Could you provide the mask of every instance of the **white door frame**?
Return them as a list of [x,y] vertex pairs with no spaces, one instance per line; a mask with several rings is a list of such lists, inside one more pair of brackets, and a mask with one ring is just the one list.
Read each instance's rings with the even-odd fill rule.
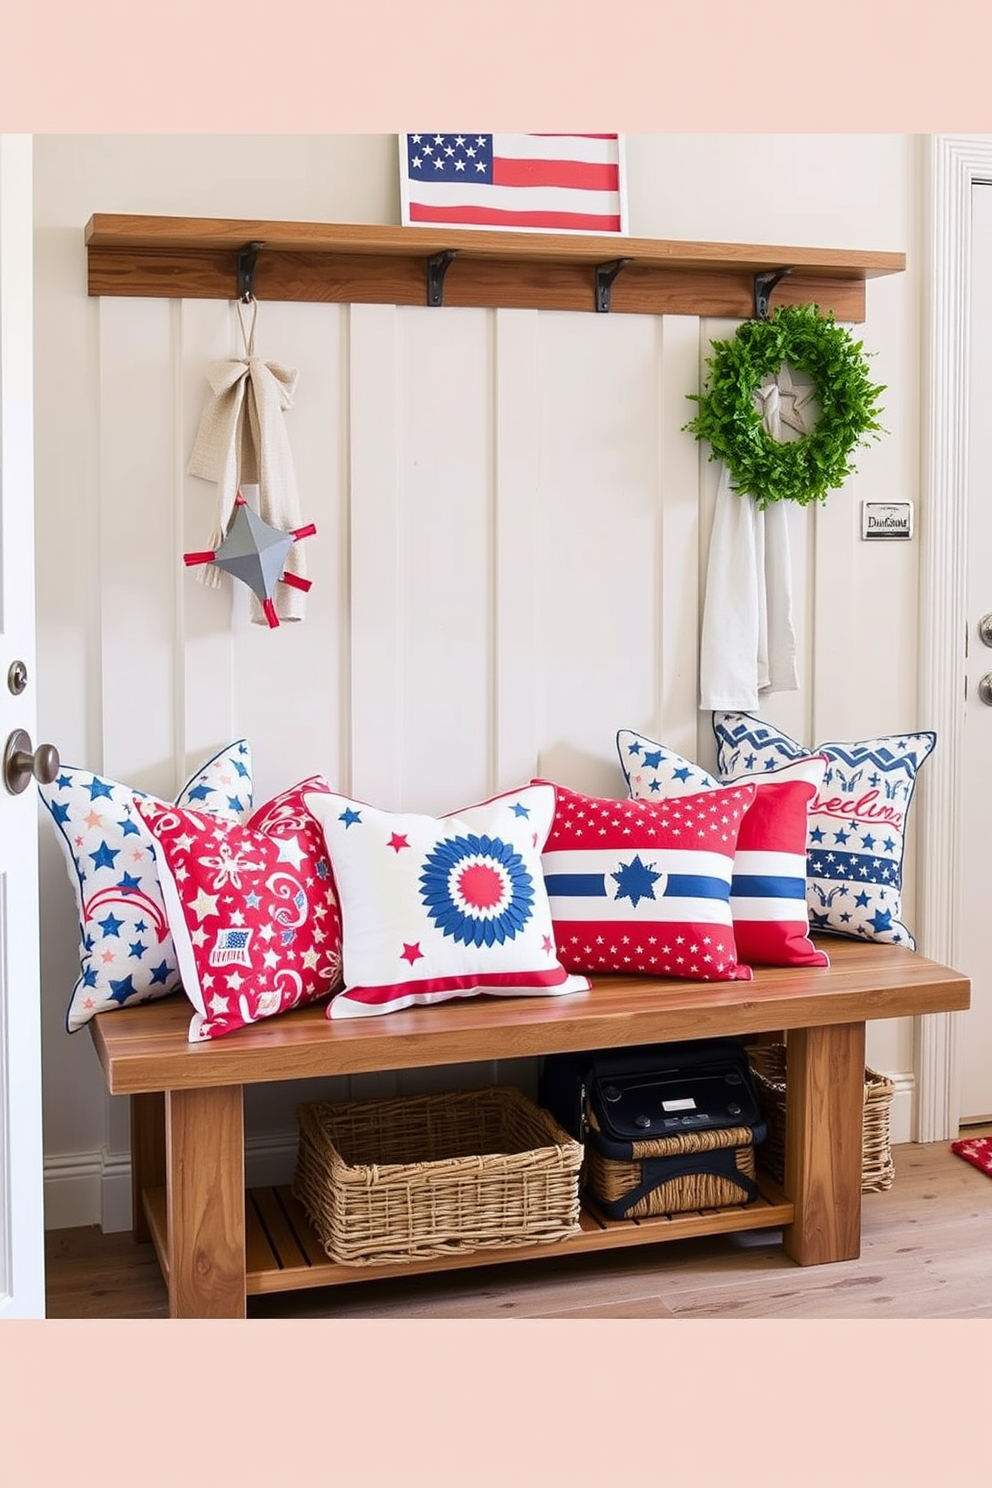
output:
[[[923,514],[919,656],[920,713],[938,733],[938,747],[921,777],[919,860],[926,868],[920,873],[919,948],[933,958],[954,966],[960,941],[962,769],[965,700],[963,656],[966,634],[966,550],[968,531],[968,443],[970,414],[971,194],[975,181],[992,181],[992,136],[934,135],[930,141],[927,192],[929,251],[923,418]],[[918,1141],[940,1141],[957,1136],[960,1106],[956,1054],[956,1014],[936,1014],[917,1019],[914,1058],[916,1090],[914,1138]]]
[[[25,793],[10,795],[0,783],[0,1318],[36,1318],[45,1315],[41,1034],[41,1006],[39,982],[38,827],[37,795],[33,782]],[[0,565],[0,750],[13,730],[22,729],[33,739],[36,721],[34,544],[33,374],[33,146],[30,134],[0,135]],[[16,658],[26,664],[27,688],[10,684],[8,669]]]

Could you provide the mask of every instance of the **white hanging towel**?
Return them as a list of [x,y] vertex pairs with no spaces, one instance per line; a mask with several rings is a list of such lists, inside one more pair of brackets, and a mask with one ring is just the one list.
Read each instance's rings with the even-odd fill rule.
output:
[[[757,711],[759,694],[797,690],[796,642],[792,617],[791,562],[786,505],[780,500],[761,510],[751,495],[733,489],[729,470],[722,465],[718,483],[705,584],[700,651],[700,709],[718,711]],[[761,390],[764,425],[773,438],[781,437],[779,386],[775,383]]]
[[[193,475],[218,483],[218,516],[208,547],[217,549],[229,525],[241,485],[258,486],[258,512],[264,522],[288,532],[302,526],[292,454],[283,412],[292,406],[297,377],[296,371],[254,356],[254,318],[257,307],[253,300],[250,332],[242,322],[246,356],[214,362],[208,369],[208,381],[212,396],[205,406],[187,469]],[[273,599],[280,620],[301,620],[305,613],[305,591],[280,583]],[[295,542],[287,554],[285,570],[305,579],[302,545]],[[219,570],[209,564],[198,571],[203,583],[220,584]],[[251,616],[253,623],[268,624],[256,595],[251,596]]]

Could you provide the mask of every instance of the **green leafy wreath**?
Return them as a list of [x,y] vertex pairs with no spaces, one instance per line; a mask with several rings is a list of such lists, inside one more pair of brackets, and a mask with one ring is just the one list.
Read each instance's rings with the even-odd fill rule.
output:
[[[714,355],[707,359],[708,377],[703,393],[688,396],[698,404],[698,413],[683,429],[711,445],[710,459],[724,460],[736,491],[751,494],[760,509],[782,499],[804,504],[823,499],[856,470],[849,458],[855,447],[884,432],[877,420],[879,395],[886,389],[872,383],[862,345],[830,315],[821,315],[816,304],[777,307],[768,318],[743,321],[732,339],[712,342]],[[765,429],[755,396],[765,379],[777,377],[783,364],[809,376],[820,412],[813,428],[793,442],[778,442]]]

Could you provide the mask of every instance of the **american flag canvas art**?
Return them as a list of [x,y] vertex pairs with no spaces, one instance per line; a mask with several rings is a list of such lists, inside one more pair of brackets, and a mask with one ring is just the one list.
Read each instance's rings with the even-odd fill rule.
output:
[[423,133],[399,135],[402,225],[610,234],[627,232],[622,137],[616,134]]

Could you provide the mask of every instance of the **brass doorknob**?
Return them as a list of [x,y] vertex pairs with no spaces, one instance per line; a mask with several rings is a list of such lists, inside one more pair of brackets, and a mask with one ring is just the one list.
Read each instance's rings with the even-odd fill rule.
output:
[[60,759],[57,749],[52,744],[43,744],[33,751],[30,737],[25,730],[15,730],[8,736],[3,757],[3,780],[9,794],[22,793],[32,778],[43,784],[49,784],[55,779],[60,767]]

